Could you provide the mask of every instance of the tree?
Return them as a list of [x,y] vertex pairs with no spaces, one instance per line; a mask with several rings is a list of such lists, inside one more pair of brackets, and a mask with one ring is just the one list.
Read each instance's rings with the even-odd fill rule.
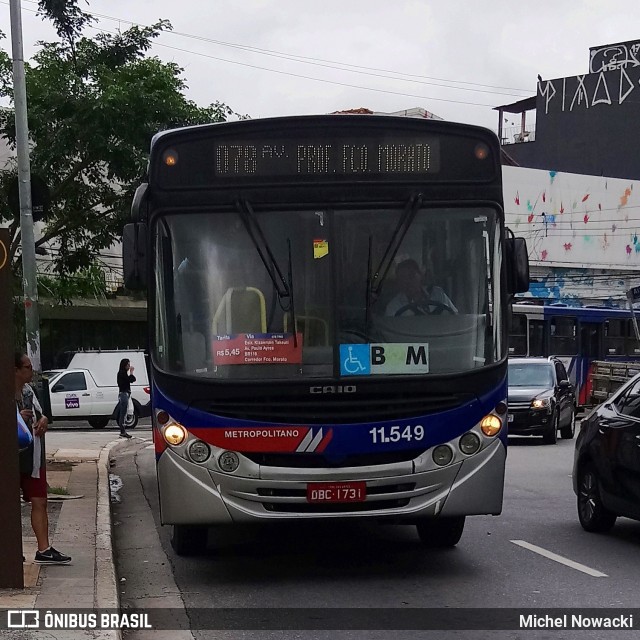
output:
[[[128,219],[133,193],[145,171],[150,140],[157,131],[177,126],[222,121],[234,112],[220,101],[202,109],[183,95],[186,85],[179,66],[146,55],[155,37],[172,26],[164,19],[149,27],[133,27],[115,35],[102,33],[90,39],[82,33],[95,20],[79,8],[76,0],[39,0],[40,13],[52,21],[60,38],[58,42],[40,43],[41,47],[29,65],[25,64],[32,173],[43,176],[50,188],[51,202],[42,233],[36,241],[36,248],[54,242],[56,249],[52,257],[58,274],[66,276],[92,266],[98,253],[120,237],[123,224]],[[11,167],[0,175],[0,224],[8,224],[11,234],[11,257],[15,257],[20,240],[19,220],[9,210],[6,199],[7,185],[17,174]],[[12,98],[11,62],[7,53],[0,51],[0,98]],[[15,122],[13,109],[0,109],[0,132],[15,147]]]

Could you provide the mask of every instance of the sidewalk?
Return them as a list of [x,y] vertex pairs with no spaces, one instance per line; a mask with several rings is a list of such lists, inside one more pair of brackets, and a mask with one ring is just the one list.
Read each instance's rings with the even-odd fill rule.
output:
[[[125,447],[127,442],[116,438],[102,448],[70,449],[47,448],[47,478],[50,489],[58,489],[62,495],[49,494],[50,533],[52,545],[72,557],[72,563],[62,566],[40,566],[33,562],[37,544],[29,523],[30,505],[22,506],[24,569],[24,590],[0,589],[0,609],[58,609],[63,608],[118,609],[120,605],[113,556],[109,477],[109,459],[115,448]],[[106,640],[121,640],[121,631],[69,631],[47,630],[47,636],[59,640],[70,638],[100,638]],[[21,630],[11,637],[29,639],[39,637],[42,631],[25,632]]]

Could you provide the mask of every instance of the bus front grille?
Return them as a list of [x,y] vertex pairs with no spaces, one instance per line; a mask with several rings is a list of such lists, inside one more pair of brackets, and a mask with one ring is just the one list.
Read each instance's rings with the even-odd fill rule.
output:
[[229,418],[289,424],[315,424],[338,423],[343,424],[369,422],[416,417],[458,407],[469,399],[453,395],[431,396],[427,397],[412,395],[378,393],[374,396],[356,397],[352,395],[337,396],[325,395],[305,398],[286,396],[264,398],[247,395],[241,398],[219,398],[215,400],[194,402],[192,406],[219,416]]
[[344,456],[340,457],[329,457],[320,454],[304,453],[284,454],[255,452],[257,453],[243,452],[243,455],[255,463],[264,466],[274,467],[301,468],[311,469],[316,468],[338,468],[371,466],[410,461],[420,456],[426,449],[417,450],[397,451]]

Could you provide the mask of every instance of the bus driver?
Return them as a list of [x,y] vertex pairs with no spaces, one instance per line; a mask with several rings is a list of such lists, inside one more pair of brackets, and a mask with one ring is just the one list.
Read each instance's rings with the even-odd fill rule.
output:
[[417,262],[411,258],[399,263],[396,269],[396,279],[399,292],[388,304],[385,311],[386,316],[391,316],[440,314],[444,312],[451,313],[458,313],[457,309],[441,287],[437,286],[425,287],[423,284],[422,273]]

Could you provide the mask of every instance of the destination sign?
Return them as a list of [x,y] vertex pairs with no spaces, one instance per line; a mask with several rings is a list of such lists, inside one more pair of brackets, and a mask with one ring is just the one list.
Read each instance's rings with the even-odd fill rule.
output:
[[387,141],[363,141],[362,139],[323,141],[308,139],[281,142],[266,140],[226,140],[215,145],[214,169],[216,178],[284,175],[315,176],[384,174],[417,176],[438,172],[440,164],[438,138],[426,136],[417,137],[407,136]]
[[400,117],[388,118],[382,127],[380,120],[367,121],[335,116],[315,120],[281,119],[263,123],[241,122],[176,130],[158,138],[152,149],[150,181],[162,189],[184,189],[206,186],[226,188],[236,184],[284,184],[394,182],[434,183],[443,182],[487,182],[499,179],[498,140],[459,125],[444,126]]

